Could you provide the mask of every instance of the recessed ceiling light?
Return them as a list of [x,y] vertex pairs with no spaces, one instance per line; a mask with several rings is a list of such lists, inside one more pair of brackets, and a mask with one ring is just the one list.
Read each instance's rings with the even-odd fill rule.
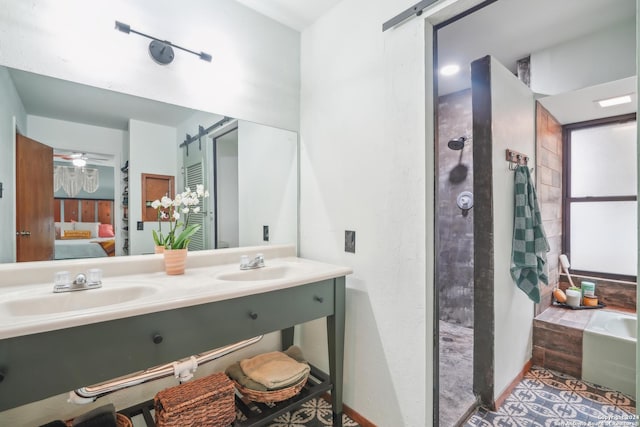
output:
[[600,106],[601,107],[609,107],[627,103],[629,103],[632,101],[630,95],[623,95],[625,96],[621,96],[610,98],[605,99],[597,101],[597,102]]
[[457,74],[460,70],[459,66],[455,64],[452,64],[444,66],[440,69],[440,74],[444,76],[449,76]]

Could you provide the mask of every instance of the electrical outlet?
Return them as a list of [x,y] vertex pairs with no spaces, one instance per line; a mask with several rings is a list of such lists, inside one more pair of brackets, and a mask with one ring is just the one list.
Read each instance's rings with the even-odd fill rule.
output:
[[356,237],[356,231],[346,230],[345,233],[345,252],[355,253]]
[[263,241],[268,242],[269,240],[269,227],[268,225],[264,225],[263,228]]
[[144,222],[142,221],[137,221],[137,230],[142,231],[140,230],[144,230]]

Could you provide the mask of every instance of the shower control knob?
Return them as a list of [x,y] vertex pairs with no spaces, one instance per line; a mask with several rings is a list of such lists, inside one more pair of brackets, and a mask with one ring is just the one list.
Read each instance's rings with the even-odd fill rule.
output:
[[154,334],[153,337],[153,341],[155,344],[159,344],[163,342],[163,337],[159,334]]
[[473,195],[471,192],[467,191],[463,191],[458,195],[456,200],[457,202],[458,207],[462,210],[468,210],[472,208],[473,206]]
[[250,312],[249,315],[251,319],[256,320],[258,318],[258,314],[254,312]]

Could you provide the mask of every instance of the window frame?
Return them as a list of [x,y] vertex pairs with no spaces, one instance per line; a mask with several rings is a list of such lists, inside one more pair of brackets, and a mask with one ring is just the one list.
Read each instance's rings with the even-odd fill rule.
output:
[[[570,234],[571,226],[571,204],[587,202],[591,203],[600,202],[637,201],[637,195],[633,196],[599,196],[571,197],[571,135],[572,131],[615,124],[621,124],[633,121],[637,121],[637,114],[634,113],[615,116],[564,125],[562,128],[563,134],[563,162],[562,181],[563,185],[562,196],[562,243],[563,253],[567,255],[571,261],[571,250],[570,246],[571,238]],[[596,277],[606,279],[619,280],[637,282],[637,276],[582,270],[569,269],[572,274]]]

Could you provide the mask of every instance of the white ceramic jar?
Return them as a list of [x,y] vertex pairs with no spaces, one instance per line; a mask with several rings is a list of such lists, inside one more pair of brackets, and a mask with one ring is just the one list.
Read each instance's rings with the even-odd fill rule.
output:
[[581,302],[581,296],[582,298],[581,291],[579,290],[575,290],[567,289],[566,292],[567,302],[566,300],[567,305],[574,307],[579,307]]

